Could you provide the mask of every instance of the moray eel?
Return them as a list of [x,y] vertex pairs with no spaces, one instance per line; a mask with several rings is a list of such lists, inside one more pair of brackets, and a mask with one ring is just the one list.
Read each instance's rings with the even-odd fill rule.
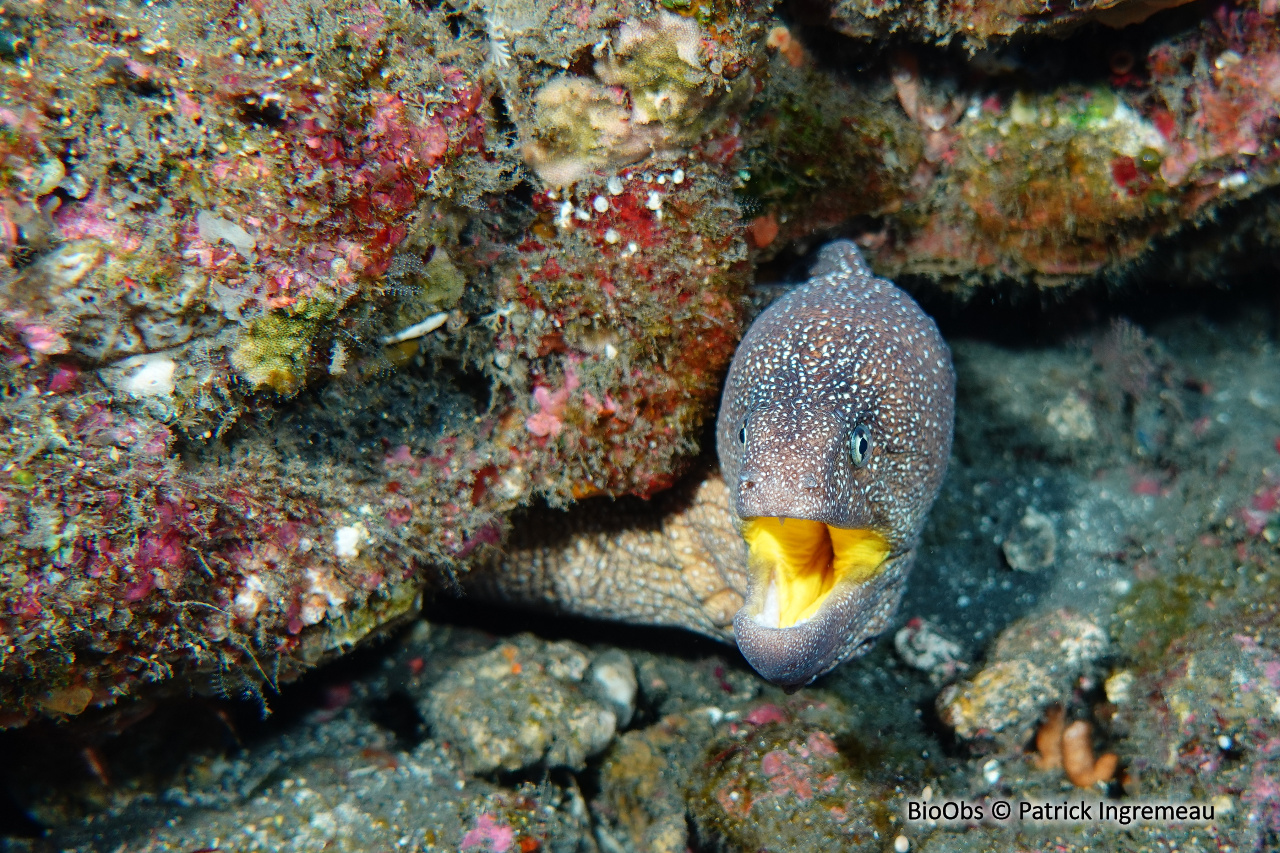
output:
[[841,240],[822,249],[810,280],[773,303],[751,326],[734,356],[723,394],[717,425],[717,448],[722,473],[749,552],[745,602],[734,618],[734,634],[742,654],[766,679],[787,687],[803,685],[864,650],[886,628],[898,604],[926,515],[945,475],[953,434],[955,378],[949,351],[933,322],[906,293],[871,273],[854,244]]
[[476,597],[604,619],[685,628],[738,644],[746,659],[765,677],[789,689],[803,685],[867,649],[893,616],[915,553],[921,527],[946,470],[953,430],[954,376],[949,351],[934,325],[909,296],[869,271],[854,244],[841,241],[823,248],[810,280],[774,302],[752,325],[734,357],[724,391],[716,430],[720,472],[708,471],[649,501],[593,499],[572,512],[536,511],[516,525],[502,552],[492,553],[463,578],[464,589]]

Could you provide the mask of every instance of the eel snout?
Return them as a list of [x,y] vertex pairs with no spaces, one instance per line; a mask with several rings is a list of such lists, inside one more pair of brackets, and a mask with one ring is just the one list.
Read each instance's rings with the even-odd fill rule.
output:
[[733,622],[738,645],[745,657],[764,677],[785,687],[798,687],[830,669],[850,655],[861,631],[866,630],[865,615],[880,610],[875,599],[885,597],[877,578],[886,567],[890,546],[886,538],[872,529],[844,529],[811,519],[779,517],[745,518],[741,529],[749,550],[747,599]]

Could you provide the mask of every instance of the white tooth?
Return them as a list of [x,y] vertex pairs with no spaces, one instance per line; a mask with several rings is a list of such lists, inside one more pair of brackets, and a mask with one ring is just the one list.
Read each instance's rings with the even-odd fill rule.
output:
[[765,627],[780,628],[780,603],[776,581],[772,576],[766,591],[764,605],[760,613],[756,618],[757,623]]

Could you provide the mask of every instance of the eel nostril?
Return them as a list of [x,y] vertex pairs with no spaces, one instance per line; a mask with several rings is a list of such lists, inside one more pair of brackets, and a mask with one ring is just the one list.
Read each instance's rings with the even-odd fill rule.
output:
[[813,473],[807,473],[801,476],[799,483],[800,489],[810,490],[818,488],[819,484],[818,478]]
[[743,489],[753,489],[755,485],[754,481],[750,479],[744,479],[740,482]]

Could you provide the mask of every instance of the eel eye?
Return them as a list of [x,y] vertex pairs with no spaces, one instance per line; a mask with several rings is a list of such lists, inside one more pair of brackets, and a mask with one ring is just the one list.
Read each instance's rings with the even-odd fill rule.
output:
[[738,439],[741,445],[745,447],[746,443],[746,427],[745,421],[738,434]]
[[860,424],[854,428],[850,437],[850,454],[852,462],[855,468],[863,467],[867,463],[871,447],[871,435],[868,427]]

